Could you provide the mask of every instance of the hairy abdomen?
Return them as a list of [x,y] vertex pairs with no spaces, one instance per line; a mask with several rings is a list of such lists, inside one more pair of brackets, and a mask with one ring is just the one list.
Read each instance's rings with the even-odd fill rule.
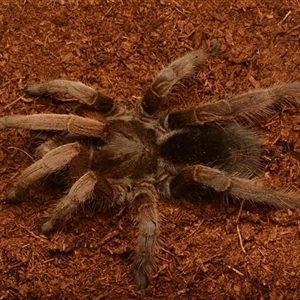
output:
[[181,167],[188,165],[203,164],[212,167],[216,167],[229,173],[244,177],[249,177],[258,173],[260,169],[260,158],[261,146],[259,138],[256,134],[249,129],[235,123],[227,122],[220,124],[209,124],[198,126],[189,127],[183,130],[177,132],[162,143],[160,147],[160,155],[172,163]]

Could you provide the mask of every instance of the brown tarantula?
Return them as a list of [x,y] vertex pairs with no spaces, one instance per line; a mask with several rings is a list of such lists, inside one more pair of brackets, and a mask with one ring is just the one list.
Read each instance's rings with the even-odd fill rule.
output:
[[134,281],[140,290],[148,286],[148,276],[155,266],[154,258],[156,250],[159,227],[156,203],[159,194],[172,198],[182,197],[194,190],[198,196],[204,195],[208,192],[275,206],[283,208],[300,208],[300,196],[292,192],[272,190],[264,187],[257,178],[260,168],[261,140],[254,132],[245,126],[256,122],[271,113],[273,108],[281,103],[295,105],[300,95],[300,83],[290,83],[265,89],[255,90],[235,97],[172,112],[168,114],[160,112],[165,97],[177,83],[192,76],[206,60],[219,50],[221,44],[214,39],[214,49],[210,51],[203,49],[194,50],[173,62],[157,76],[143,98],[141,105],[134,114],[129,114],[117,107],[112,99],[79,82],[64,80],[56,80],[27,86],[24,91],[31,96],[41,96],[56,93],[67,93],[78,99],[82,105],[74,114],[44,114],[4,116],[0,118],[0,129],[13,127],[33,130],[38,140],[45,138],[36,149],[36,162],[24,170],[18,178],[15,187],[7,197],[7,202],[21,202],[26,195],[30,186],[39,180],[52,174],[61,172],[67,177],[70,188],[67,194],[57,204],[49,218],[40,227],[41,232],[46,234],[51,232],[72,215],[77,208],[88,200],[95,199],[100,203],[109,207],[128,201],[137,210],[138,234],[133,266]]

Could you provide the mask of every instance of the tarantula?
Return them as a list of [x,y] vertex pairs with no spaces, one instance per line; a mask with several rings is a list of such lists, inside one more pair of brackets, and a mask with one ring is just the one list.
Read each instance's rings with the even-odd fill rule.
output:
[[230,98],[181,110],[164,113],[161,108],[165,98],[176,84],[194,75],[201,65],[219,50],[221,44],[214,39],[214,50],[208,51],[205,47],[190,52],[173,62],[157,76],[143,98],[138,109],[132,114],[120,109],[111,98],[79,82],[64,80],[57,80],[25,86],[25,94],[32,96],[42,96],[57,93],[68,93],[77,99],[81,105],[74,114],[49,114],[13,115],[0,117],[0,130],[12,127],[33,130],[40,143],[36,150],[36,161],[22,172],[16,181],[15,187],[7,196],[7,202],[19,202],[23,200],[32,184],[45,177],[61,172],[67,177],[70,188],[67,194],[57,204],[49,218],[39,227],[42,233],[47,234],[53,231],[71,216],[77,208],[87,201],[93,199],[109,207],[128,201],[137,212],[138,233],[133,266],[134,281],[140,290],[148,286],[148,276],[155,268],[155,254],[157,246],[159,226],[156,202],[159,194],[172,198],[180,198],[194,190],[198,196],[205,195],[208,191],[213,193],[270,205],[283,208],[300,208],[300,197],[295,192],[269,190],[259,182],[261,140],[246,124],[250,125],[272,113],[272,108],[282,103],[296,106],[300,93],[300,83],[296,82],[253,91]]

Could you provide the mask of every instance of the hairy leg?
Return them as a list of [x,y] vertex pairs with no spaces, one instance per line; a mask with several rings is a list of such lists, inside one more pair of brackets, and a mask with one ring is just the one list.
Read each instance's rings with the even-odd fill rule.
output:
[[170,183],[169,187],[171,196],[175,198],[183,196],[189,187],[189,184],[193,183],[197,183],[204,188],[210,188],[219,193],[226,193],[237,199],[244,199],[250,201],[269,205],[280,208],[300,208],[300,197],[296,193],[284,191],[277,191],[264,187],[256,181],[232,176],[219,170],[201,165],[185,167]]
[[264,89],[256,90],[228,99],[222,100],[216,102],[210,103],[196,107],[170,113],[165,122],[166,126],[172,129],[177,129],[185,126],[196,125],[212,122],[228,120],[239,119],[249,122],[255,121],[272,113],[274,106],[282,104],[294,105],[299,104],[300,94],[300,82],[295,82]]
[[205,49],[199,49],[192,51],[181,57],[172,62],[167,68],[160,72],[153,82],[151,86],[147,91],[142,101],[141,106],[145,113],[151,115],[155,113],[159,108],[162,102],[164,97],[170,92],[175,85],[184,79],[191,77],[199,68],[203,64],[220,49],[220,42],[217,40],[211,40],[214,44],[214,49],[210,52],[206,52]]
[[113,195],[111,186],[107,181],[103,180],[99,180],[98,176],[92,171],[88,171],[75,182],[65,197],[59,201],[51,215],[49,219],[44,223],[40,227],[40,231],[45,234],[49,234],[55,230],[65,221],[72,216],[78,207],[88,200],[94,197],[96,187],[98,184],[98,189],[104,190],[105,194],[113,199]]
[[[113,204],[114,196],[114,191],[112,185],[103,176],[103,175],[95,171],[89,171],[94,150],[92,146],[88,147],[81,147],[79,155],[76,155],[72,160],[69,165],[65,175],[71,188],[66,196],[58,202],[49,219],[45,223],[40,226],[40,231],[45,234],[51,233],[55,230],[75,212],[78,207],[88,200],[94,200],[102,206],[108,206]],[[44,157],[53,151],[47,152],[53,145],[49,144],[45,148],[41,149],[47,153]],[[51,142],[49,141],[45,143]]]
[[27,193],[28,187],[37,181],[53,173],[58,171],[70,163],[73,158],[79,154],[80,150],[80,146],[78,142],[60,146],[48,152],[46,155],[24,170],[17,180],[17,184],[15,189],[8,194],[7,198],[7,202],[14,203],[21,202]]
[[104,113],[110,113],[114,108],[114,101],[109,97],[99,92],[94,90],[93,88],[89,87],[82,83],[68,80],[54,80],[43,83],[29,85],[25,87],[25,93],[31,96],[39,96],[48,95],[56,93],[67,93],[74,97],[78,98],[80,103],[85,104],[94,108]]
[[35,159],[40,159],[46,155],[47,153],[56,148],[60,146],[62,144],[58,142],[58,141],[54,139],[50,139],[45,142],[41,143],[35,150],[34,155]]
[[0,130],[8,128],[19,128],[33,130],[65,131],[79,135],[85,136],[94,137],[104,138],[107,130],[107,123],[103,120],[98,120],[82,117],[76,115],[56,114],[34,114],[32,115],[12,115],[0,117]]
[[135,188],[134,197],[133,203],[137,210],[138,214],[138,236],[134,260],[133,267],[134,281],[139,289],[145,289],[148,285],[148,275],[155,270],[155,264],[154,257],[156,249],[158,232],[159,230],[158,223],[158,219],[156,207],[156,195],[154,190],[140,186]]

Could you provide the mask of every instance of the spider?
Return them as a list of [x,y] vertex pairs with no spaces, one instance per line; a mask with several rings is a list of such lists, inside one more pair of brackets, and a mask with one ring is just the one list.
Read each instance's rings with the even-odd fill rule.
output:
[[39,180],[54,174],[64,174],[69,185],[68,192],[56,205],[49,217],[40,227],[41,234],[50,234],[71,217],[78,207],[89,200],[95,200],[103,206],[111,207],[129,202],[137,215],[138,232],[133,263],[133,279],[139,289],[145,289],[149,283],[149,276],[155,269],[155,256],[158,246],[159,220],[156,205],[159,194],[174,199],[184,197],[192,191],[199,197],[205,197],[207,192],[227,197],[272,205],[281,208],[300,208],[300,197],[292,191],[276,191],[266,187],[259,181],[262,140],[250,127],[272,113],[272,109],[281,104],[297,105],[296,98],[300,96],[300,83],[295,82],[249,92],[229,98],[167,113],[162,108],[165,97],[180,83],[196,74],[201,66],[212,56],[219,51],[220,44],[219,40],[212,40],[213,49],[209,50],[205,47],[194,50],[177,59],[159,73],[145,94],[138,108],[131,114],[122,109],[109,97],[80,82],[65,80],[56,80],[25,86],[26,95],[37,97],[59,93],[69,94],[79,100],[80,105],[74,114],[49,114],[13,115],[0,117],[0,129],[13,128],[28,129],[36,133],[34,138],[39,143],[35,152],[36,161],[22,172],[17,179],[13,189],[7,196],[7,202],[14,203],[21,202],[27,194],[30,186]]

